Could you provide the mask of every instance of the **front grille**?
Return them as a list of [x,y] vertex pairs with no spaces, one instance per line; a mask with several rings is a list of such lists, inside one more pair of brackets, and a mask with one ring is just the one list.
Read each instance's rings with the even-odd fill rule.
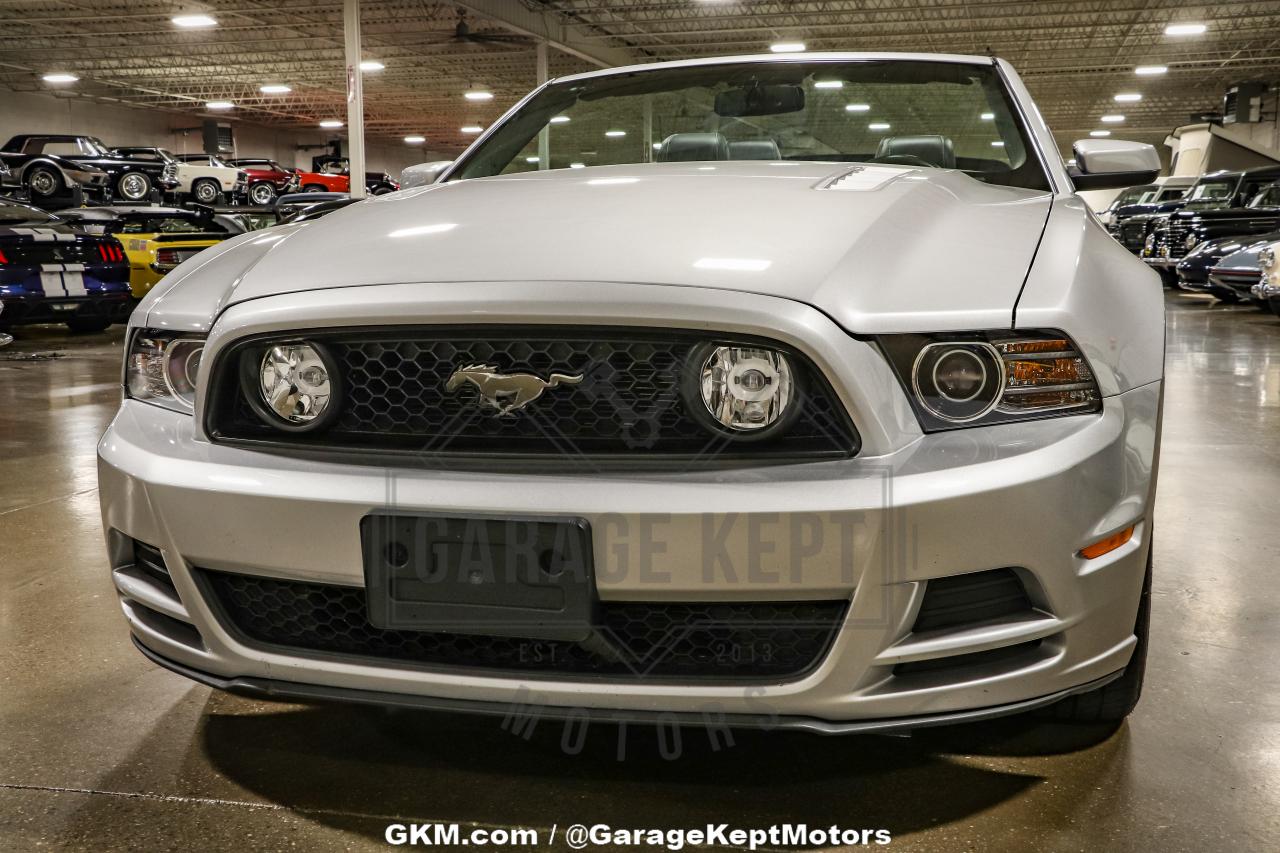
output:
[[1185,243],[1187,237],[1191,229],[1191,225],[1187,223],[1170,222],[1158,240],[1158,250],[1167,247],[1167,253],[1159,252],[1160,256],[1171,258],[1180,258],[1186,255],[1189,250]]
[[[301,447],[414,451],[424,455],[541,455],[559,458],[661,454],[709,461],[749,454],[751,458],[845,456],[857,451],[857,434],[832,390],[806,359],[791,353],[798,375],[799,416],[783,434],[755,444],[738,443],[707,426],[690,410],[680,390],[694,352],[714,335],[674,331],[546,328],[534,329],[398,329],[308,334],[305,339],[324,342],[338,363],[345,389],[334,424],[313,434],[283,434],[260,419],[249,404],[238,378],[239,356],[233,353],[219,360],[209,430],[216,438],[267,441]],[[531,373],[547,380],[555,372],[582,380],[552,388],[515,414],[501,416],[483,405],[477,388],[467,381],[450,393],[445,385],[456,369],[473,364],[490,365],[504,373]],[[247,343],[238,348],[251,360],[259,350]]]
[[523,640],[518,638],[380,629],[368,622],[365,589],[202,571],[200,576],[222,620],[248,642],[310,653],[336,654],[400,665],[504,671],[547,676],[605,677],[617,680],[684,679],[772,680],[800,675],[817,665],[830,647],[847,610],[847,601],[748,603],[678,603],[602,602],[594,635],[585,642]]
[[921,606],[912,630],[920,632],[958,627],[1030,612],[1034,609],[1023,583],[1012,569],[1005,568],[928,580]]
[[1136,252],[1142,249],[1146,237],[1147,225],[1145,221],[1139,222],[1125,222],[1119,227],[1120,241],[1129,250]]

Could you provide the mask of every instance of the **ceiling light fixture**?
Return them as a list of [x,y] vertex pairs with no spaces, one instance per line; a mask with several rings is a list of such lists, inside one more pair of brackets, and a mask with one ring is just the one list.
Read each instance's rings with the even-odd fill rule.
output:
[[420,144],[425,142],[426,140],[425,136],[419,135],[409,135],[404,137],[404,142],[410,144]]
[[868,112],[870,109],[870,105],[861,103],[852,103],[846,105],[845,110],[848,112],[857,113]]
[[569,164],[569,168],[574,169],[578,169],[585,168],[585,163],[579,162],[573,162]]
[[286,94],[292,91],[290,86],[279,84],[267,84],[259,87],[259,91],[264,94]]
[[57,72],[44,74],[42,78],[47,83],[61,84],[72,83],[79,80],[78,76],[69,73]]
[[984,121],[993,121],[995,116],[993,112],[985,112],[980,114],[980,119]]
[[1168,70],[1168,66],[1158,65],[1151,65],[1147,66],[1139,66],[1135,68],[1135,74],[1143,76],[1151,76],[1165,74]]
[[1141,101],[1143,96],[1139,93],[1123,93],[1117,94],[1113,97],[1114,102],[1129,103]]
[[485,90],[472,90],[464,93],[464,98],[470,101],[479,102],[492,100],[494,97],[493,93]]
[[321,128],[340,128],[344,125],[342,121],[334,119],[330,119],[328,120],[323,120],[318,123]]
[[234,103],[230,101],[210,101],[205,104],[206,109],[211,110],[226,110],[234,108]]
[[359,67],[361,71],[368,72],[374,72],[384,70],[385,66],[382,62],[375,60],[365,60],[360,62]]
[[1200,23],[1188,23],[1184,24],[1171,24],[1167,25],[1164,31],[1165,35],[1170,36],[1182,36],[1199,35],[1205,33],[1207,29],[1207,25]]
[[1111,130],[1094,130],[1090,132],[1090,137],[1107,137],[1111,135]]
[[1111,114],[1107,115],[1103,115],[1100,120],[1105,123],[1120,123],[1125,121],[1125,116],[1120,114]]
[[605,132],[605,137],[616,138],[626,137],[626,131],[622,130],[609,130]]
[[805,51],[807,46],[802,42],[778,42],[770,45],[770,50],[775,53],[796,53]]
[[892,127],[889,123],[883,122],[874,122],[868,125],[869,130],[880,131],[888,130]]
[[991,146],[1001,148],[1005,147],[1005,142],[1000,140],[996,140],[991,142]]
[[181,15],[172,17],[171,20],[174,25],[183,28],[202,28],[213,27],[217,25],[217,21],[211,16],[203,14],[193,14],[189,15]]
[[815,88],[820,89],[843,89],[843,81],[839,80],[821,80],[814,83]]
[[464,126],[460,128],[460,132],[467,134],[477,134],[481,133],[483,129],[482,126],[470,125],[468,126]]
[[570,117],[565,115],[557,115],[549,119],[549,123],[554,124],[559,124],[566,123],[570,121]]

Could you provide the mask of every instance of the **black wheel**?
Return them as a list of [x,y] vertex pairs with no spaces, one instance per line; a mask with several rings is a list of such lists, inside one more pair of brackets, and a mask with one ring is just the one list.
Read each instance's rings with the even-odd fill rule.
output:
[[322,185],[312,184],[302,187],[302,192],[311,193],[325,192],[328,189]]
[[276,192],[274,186],[269,183],[263,182],[254,183],[249,189],[248,194],[249,199],[254,205],[263,206],[269,206],[276,200]]
[[388,194],[394,191],[391,187],[385,186],[377,186],[372,192],[373,195],[381,195]]
[[117,190],[120,197],[131,202],[145,201],[150,195],[152,190],[152,182],[150,177],[144,173],[130,172],[121,176],[117,182]]
[[206,178],[197,180],[193,183],[191,194],[196,201],[202,204],[211,205],[217,203],[221,195],[220,185],[214,180]]
[[1084,723],[1117,722],[1128,716],[1138,703],[1143,685],[1149,640],[1153,547],[1149,553],[1134,631],[1137,641],[1131,660],[1120,677],[1095,690],[1068,697],[1042,710],[1039,715],[1063,721]]
[[1231,291],[1223,290],[1212,290],[1212,294],[1216,299],[1225,304],[1237,304],[1241,301],[1241,297],[1237,294]]
[[77,333],[91,333],[104,331],[112,324],[109,318],[90,317],[73,318],[66,321],[66,324],[71,331]]
[[28,190],[34,198],[46,199],[60,194],[64,188],[64,183],[62,177],[56,170],[46,166],[36,166],[26,174],[25,181]]

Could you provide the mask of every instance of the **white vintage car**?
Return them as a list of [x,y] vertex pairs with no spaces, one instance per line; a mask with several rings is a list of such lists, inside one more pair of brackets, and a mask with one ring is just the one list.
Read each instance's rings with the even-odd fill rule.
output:
[[1068,720],[1119,720],[1136,705],[1145,667],[1163,371],[1163,299],[1158,277],[1111,238],[1075,192],[1150,182],[1159,168],[1151,146],[1111,141],[1078,142],[1070,172],[1013,67],[991,57],[837,53],[696,60],[604,70],[550,81],[494,125],[430,184],[353,204],[323,218],[233,238],[183,264],[154,288],[130,319],[123,405],[98,447],[102,513],[115,585],[137,647],[159,665],[218,688],[265,696],[345,699],[481,712],[852,732],[894,730],[1043,709]]
[[220,195],[231,197],[243,196],[246,190],[247,174],[242,170],[227,164],[214,154],[177,154],[177,177],[179,184],[176,192],[186,195],[203,204],[215,204]]

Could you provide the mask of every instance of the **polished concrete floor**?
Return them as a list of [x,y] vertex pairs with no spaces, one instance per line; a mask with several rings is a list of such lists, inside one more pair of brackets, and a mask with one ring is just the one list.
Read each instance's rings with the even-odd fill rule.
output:
[[1134,716],[1120,728],[1074,728],[1017,720],[925,732],[908,739],[740,733],[730,748],[712,749],[706,740],[690,735],[673,761],[659,751],[654,730],[633,729],[622,735],[626,755],[619,759],[619,731],[592,730],[577,755],[562,749],[562,729],[545,723],[524,740],[487,719],[382,712],[376,709],[263,704],[219,694],[154,667],[132,648],[108,578],[95,493],[94,443],[117,404],[121,333],[74,337],[57,330],[19,330],[17,343],[0,351],[0,849],[374,849],[391,819],[544,827],[577,823],[667,827],[726,822],[747,827],[786,822],[889,829],[895,850],[1274,850],[1280,842],[1280,404],[1280,320],[1245,307],[1227,308],[1196,298],[1170,294],[1168,381],[1155,562],[1153,637],[1146,695]]

